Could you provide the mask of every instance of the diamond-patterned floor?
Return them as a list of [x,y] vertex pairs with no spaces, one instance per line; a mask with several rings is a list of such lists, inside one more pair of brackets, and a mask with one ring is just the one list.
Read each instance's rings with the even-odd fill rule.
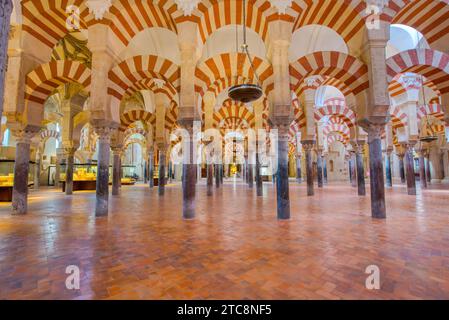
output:
[[[244,185],[228,182],[211,197],[207,197],[204,180],[197,189],[197,220],[185,221],[181,219],[181,189],[179,184],[168,186],[164,197],[160,198],[156,189],[151,191],[144,185],[123,187],[120,197],[110,197],[110,215],[105,218],[94,218],[95,193],[88,192],[67,196],[50,188],[30,192],[29,215],[19,217],[10,215],[10,204],[0,204],[0,299],[41,299],[194,299],[198,298],[213,299],[358,299],[449,298],[449,186],[434,186],[415,197],[407,195],[404,186],[396,185],[393,190],[387,190],[388,219],[384,221],[371,220],[368,197],[358,197],[356,189],[346,184],[330,184],[308,199],[304,185],[291,184],[292,221],[277,222],[275,207],[275,190],[270,182],[265,185],[265,196],[260,198]],[[381,290],[372,291],[365,289],[365,267],[375,264],[381,270]],[[81,271],[81,288],[77,291],[67,290],[65,269],[69,265],[78,265]]]

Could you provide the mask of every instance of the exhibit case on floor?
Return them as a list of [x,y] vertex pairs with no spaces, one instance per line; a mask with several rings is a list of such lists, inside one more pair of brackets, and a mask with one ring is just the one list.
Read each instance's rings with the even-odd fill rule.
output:
[[[96,190],[97,166],[96,162],[91,164],[74,164],[73,169],[73,191],[92,190]],[[62,188],[65,192],[66,170],[66,164],[61,164],[60,182],[62,183]],[[112,181],[112,171],[110,165],[109,170],[109,180]]]
[[136,172],[136,166],[130,165],[124,165],[120,168],[122,169],[122,173],[121,184],[124,185],[134,185],[138,179],[139,178]]
[[[12,201],[12,192],[14,180],[14,170],[15,160],[0,160],[0,202],[7,202]],[[29,166],[28,181],[28,186],[33,186],[33,177],[35,170],[35,162],[30,162]]]

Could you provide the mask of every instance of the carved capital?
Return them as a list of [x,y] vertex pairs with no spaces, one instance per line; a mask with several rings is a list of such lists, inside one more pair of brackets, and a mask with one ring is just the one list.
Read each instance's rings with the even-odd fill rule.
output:
[[275,7],[277,9],[278,13],[282,15],[286,13],[287,8],[291,7],[292,3],[292,0],[270,0],[271,6]]
[[314,147],[315,149],[316,142],[315,140],[303,140],[301,143],[305,152],[313,151]]
[[116,132],[118,128],[118,124],[115,123],[110,121],[102,120],[92,120],[92,128],[93,126],[95,132],[98,136],[99,142],[104,143],[110,143],[112,137]]
[[96,20],[102,20],[104,16],[109,10],[112,5],[112,0],[87,0],[86,5],[89,9],[89,12],[93,14]]
[[17,141],[17,143],[30,144],[33,137],[40,132],[41,128],[40,126],[28,125],[26,126],[20,126],[11,128],[11,131]]
[[175,0],[176,3],[178,7],[183,13],[186,16],[191,16],[194,10],[197,9],[198,3],[201,1],[199,0]]

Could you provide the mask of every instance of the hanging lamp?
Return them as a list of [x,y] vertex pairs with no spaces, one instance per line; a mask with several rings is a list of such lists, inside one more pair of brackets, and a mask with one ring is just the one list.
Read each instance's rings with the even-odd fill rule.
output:
[[228,95],[232,100],[237,101],[243,103],[249,103],[258,100],[263,94],[262,88],[259,84],[259,79],[255,69],[253,63],[249,50],[249,47],[247,43],[246,30],[246,0],[243,0],[243,43],[241,47],[243,52],[247,57],[250,63],[251,69],[257,81],[257,84],[245,83],[239,84],[231,87],[228,91]]

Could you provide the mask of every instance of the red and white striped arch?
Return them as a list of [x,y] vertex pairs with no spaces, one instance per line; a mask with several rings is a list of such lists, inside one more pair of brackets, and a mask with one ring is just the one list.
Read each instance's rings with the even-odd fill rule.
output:
[[124,140],[125,142],[132,136],[136,134],[138,134],[144,137],[145,138],[147,138],[147,131],[142,128],[136,127],[132,127],[134,128],[129,128],[125,131],[124,136],[123,142]]
[[347,145],[349,141],[341,134],[339,133],[335,133],[327,137],[327,141],[329,146],[335,142],[340,142],[344,145]]
[[174,94],[178,92],[180,87],[180,68],[170,60],[152,55],[148,55],[146,56],[135,56],[120,63],[110,71],[108,76],[109,82],[108,93],[119,101],[127,94],[131,94],[137,90],[142,80],[149,79],[159,79],[165,81],[165,85],[170,92]]
[[223,104],[221,108],[213,114],[213,128],[221,128],[220,124],[221,124],[224,119],[223,125],[224,123],[227,129],[236,128],[241,128],[242,125],[245,124],[249,126],[249,128],[254,128],[255,124],[255,115],[247,109],[245,105],[241,103],[237,103],[229,99],[227,99]]
[[338,79],[348,87],[354,95],[357,95],[365,90],[369,87],[368,68],[363,62],[349,55],[339,52],[316,52],[300,58],[295,62],[290,65],[291,86],[293,91],[298,94],[298,91],[306,78],[313,75],[320,75]]
[[79,62],[66,60],[57,60],[40,66],[27,75],[25,83],[25,100],[40,104],[44,104],[49,95],[53,93],[55,89],[64,84],[69,83],[77,83],[83,86],[86,91],[89,91],[89,89],[91,78],[91,71],[83,64]]
[[62,39],[69,31],[66,24],[67,19],[71,13],[66,13],[66,9],[71,5],[78,7],[80,11],[80,28],[86,30],[87,26],[86,20],[89,14],[89,11],[85,4],[87,2],[83,0],[22,0],[23,30],[24,31],[36,39],[50,48],[54,47],[60,39]]
[[138,121],[142,121],[142,122],[147,124],[148,125],[154,126],[156,122],[156,116],[152,113],[142,110],[138,109],[140,110],[132,110],[125,113],[121,115],[121,125],[120,130],[122,131],[126,131],[129,127],[129,126]]
[[177,33],[177,31],[175,19],[183,14],[177,10],[176,4],[171,0],[154,1],[142,0],[116,0],[113,4],[105,18],[102,22],[110,26],[112,32],[118,40],[121,43],[126,47],[137,34],[146,29],[155,27],[164,28]]
[[392,106],[390,109],[390,114],[393,128],[395,129],[405,127],[408,123],[408,117],[406,113],[398,106]]
[[[204,43],[212,33],[221,28],[228,25],[243,25],[243,0],[228,1],[204,0],[199,3],[197,12],[199,28],[199,33]],[[257,33],[264,40],[266,40],[268,32],[268,23],[271,15],[274,11],[270,6],[270,2],[266,0],[248,0],[246,3],[246,20],[245,25]]]
[[331,86],[336,88],[346,97],[351,94],[351,89],[349,88],[343,83],[338,79],[319,75],[320,76],[316,76],[315,80],[311,86],[310,86],[305,82],[301,83],[299,87],[298,89],[297,87],[296,92],[295,92],[297,96],[301,96],[305,89],[315,89],[315,90],[322,86]]
[[[230,79],[240,77],[251,81],[255,81],[255,76],[252,70],[250,61],[246,55],[242,53],[226,53],[212,57],[198,65],[195,71],[196,80],[195,89],[202,97],[207,91],[211,90],[216,92],[217,86],[216,82],[225,79]],[[271,64],[267,61],[258,57],[253,57],[253,62],[254,68],[258,76],[266,95],[274,88],[273,71]],[[221,85],[222,87],[225,83]]]
[[172,100],[170,103],[170,107],[166,110],[165,121],[165,127],[170,133],[177,125],[177,121],[179,112],[179,108],[177,103],[176,102]]
[[434,84],[441,94],[448,93],[449,91],[449,55],[439,51],[427,49],[414,49],[412,50],[405,51],[387,59],[387,71],[390,83],[399,73],[412,72],[422,75]]
[[365,18],[367,14],[365,1],[359,0],[317,0],[313,1],[307,0],[303,0],[299,1],[296,1],[300,9],[297,17],[295,21],[293,31],[307,25],[320,25],[328,27],[340,34],[344,41],[349,44],[353,41],[361,41],[366,30],[364,18]]
[[449,0],[390,0],[388,5],[384,10],[384,14],[381,16],[382,20],[390,22],[393,24],[403,24],[415,28],[423,34],[429,44],[431,44],[439,40],[448,34],[449,30],[449,22],[448,24],[449,10]]
[[47,130],[49,129],[41,131],[40,136],[40,138],[42,146],[45,146],[45,144],[49,139],[53,138],[59,141],[61,136],[59,132],[55,130]]
[[442,121],[444,121],[444,112],[440,104],[425,104],[427,105],[423,105],[419,106],[417,111],[418,119],[421,119],[426,116],[431,115],[438,119]]
[[170,101],[177,101],[177,96],[176,98],[177,92],[170,86],[164,85],[161,87],[159,87],[154,78],[150,79],[146,78],[139,81],[135,83],[126,91],[125,96],[129,96],[138,91],[147,90],[153,91],[155,93],[161,93],[167,96]]
[[327,105],[329,106],[320,107],[315,109],[315,112],[314,117],[316,121],[320,121],[324,116],[332,116],[336,115],[342,118],[346,124],[349,128],[353,128],[355,126],[356,122],[356,116],[354,112],[352,110],[345,106],[337,105]]

